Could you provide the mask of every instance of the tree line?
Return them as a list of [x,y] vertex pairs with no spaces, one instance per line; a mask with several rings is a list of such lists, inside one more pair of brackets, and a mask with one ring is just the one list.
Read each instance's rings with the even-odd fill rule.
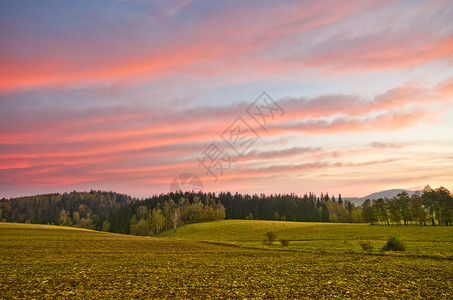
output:
[[198,192],[198,193],[184,192],[172,192],[167,194],[155,195],[149,198],[142,200],[136,200],[130,204],[121,207],[116,210],[109,213],[103,223],[101,230],[125,234],[144,235],[159,234],[160,232],[171,229],[175,230],[179,225],[200,222],[205,222],[225,219],[225,208],[214,194]]
[[87,192],[58,193],[6,199],[0,199],[0,220],[7,222],[15,222],[72,226],[125,234],[147,235],[156,234],[169,229],[175,230],[179,225],[197,222],[211,221],[225,219],[248,219],[323,222],[363,222],[360,208],[348,201],[343,201],[341,195],[337,197],[322,193],[318,196],[312,192],[301,196],[290,194],[265,195],[235,194],[221,192],[220,194],[199,192],[173,192],[154,196],[144,199],[131,198],[127,195],[110,192],[92,190]]
[[388,225],[393,224],[403,225],[414,224],[425,225],[428,223],[432,225],[452,225],[453,219],[453,197],[449,190],[444,187],[432,189],[428,184],[421,193],[417,192],[410,196],[407,192],[403,191],[393,198],[382,198],[372,201],[368,199],[362,204],[362,212],[363,218],[366,222],[375,223],[379,223]]
[[453,217],[453,196],[446,188],[442,187],[436,189],[426,186],[422,193],[416,193],[410,197],[406,192],[399,193],[396,197],[365,201],[362,206],[357,207],[349,201],[323,192],[318,196],[312,192],[303,195],[289,194],[232,194],[228,192],[215,193],[193,192],[172,192],[165,194],[155,195],[145,199],[139,199],[113,192],[98,191],[49,194],[5,199],[0,199],[0,220],[6,222],[15,222],[72,226],[118,233],[141,235],[154,235],[166,230],[174,230],[182,224],[230,219],[283,220],[305,222],[364,222],[388,224],[417,224],[452,225]]
[[100,229],[104,220],[109,213],[121,207],[129,205],[134,200],[129,196],[113,192],[97,191],[92,190],[89,192],[74,192],[59,194],[59,193],[30,196],[5,199],[0,199],[0,220],[7,222],[12,222],[42,224],[50,224],[82,227],[92,229]]
[[361,208],[356,206],[348,200],[343,200],[340,193],[337,198],[326,193],[322,193],[318,196],[314,193],[307,193],[302,196],[294,194],[277,194],[273,195],[257,194],[252,195],[248,194],[234,194],[222,192],[217,196],[226,209],[226,219],[246,219],[269,220],[281,220],[307,222],[363,222],[362,216],[360,212]]
[[173,193],[157,195],[144,199],[138,199],[122,194],[112,192],[96,191],[86,192],[74,192],[61,194],[57,193],[6,199],[0,199],[0,220],[4,222],[12,222],[71,226],[104,231],[127,234],[144,235],[157,234],[164,230],[173,229],[182,224],[220,220],[225,218],[225,208],[214,195],[203,193]]

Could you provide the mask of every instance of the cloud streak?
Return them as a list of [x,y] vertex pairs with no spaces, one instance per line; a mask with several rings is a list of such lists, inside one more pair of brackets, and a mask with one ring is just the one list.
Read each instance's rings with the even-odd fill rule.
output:
[[[344,32],[346,26],[351,27],[350,20],[361,21],[372,8],[384,13],[393,1],[337,1],[333,3],[302,3],[296,1],[277,6],[268,4],[258,8],[255,2],[229,6],[225,9],[203,8],[212,15],[192,23],[180,21],[173,24],[169,18],[161,19],[143,15],[142,20],[144,26],[140,28],[126,17],[120,19],[120,26],[113,26],[111,31],[104,29],[99,37],[99,32],[87,33],[84,38],[92,43],[80,43],[79,32],[56,32],[57,38],[44,31],[35,44],[36,52],[25,59],[20,45],[27,42],[21,34],[13,35],[8,33],[2,42],[6,45],[0,63],[0,92],[43,86],[61,87],[118,82],[144,82],[190,73],[205,77],[238,74],[246,62],[251,73],[276,72],[283,75],[302,70],[306,67],[320,69],[326,67],[337,72],[348,71],[363,71],[420,65],[441,59],[451,59],[453,43],[448,14],[442,13],[443,5],[425,8],[439,15],[436,27],[428,27],[419,21],[425,11],[419,8],[427,4],[414,5],[412,17],[403,25],[391,21],[378,31],[365,31],[352,34]],[[188,21],[195,18],[186,8],[194,5],[183,1],[172,7],[164,8],[167,16],[186,12]],[[167,21],[180,31],[172,42],[166,36],[172,36],[171,27],[163,27]],[[89,22],[96,26],[106,18],[99,12]],[[151,12],[156,8],[143,5],[136,10]],[[318,33],[334,37],[320,41]],[[293,43],[301,38],[307,41],[300,46]],[[255,11],[255,16],[251,22],[249,11]],[[437,26],[443,26],[445,30],[439,34]],[[287,53],[287,49],[297,49],[296,53]],[[118,36],[117,42],[111,39],[111,35]],[[401,30],[393,30],[399,25]]]

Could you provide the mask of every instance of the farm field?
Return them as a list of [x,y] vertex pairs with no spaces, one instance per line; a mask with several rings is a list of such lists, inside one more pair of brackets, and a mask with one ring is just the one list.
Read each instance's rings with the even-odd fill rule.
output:
[[[285,222],[277,225],[263,221],[224,221],[182,226],[176,233],[166,232],[167,237],[137,237],[86,230],[54,226],[0,223],[0,297],[7,299],[27,298],[50,299],[66,298],[77,299],[97,298],[124,299],[138,298],[179,299],[193,298],[202,299],[242,298],[292,298],[296,299],[319,298],[362,298],[451,299],[453,295],[453,261],[445,255],[420,257],[408,255],[364,255],[359,250],[349,251],[340,250],[326,251],[316,247],[307,251],[300,245],[290,246],[295,251],[281,251],[282,247],[275,245],[264,249],[223,245],[222,242],[248,245],[251,240],[258,246],[269,226],[276,231],[279,237],[298,238],[302,229],[306,240],[338,238],[353,240],[354,233],[347,235],[350,230],[366,233],[367,238],[379,240],[381,227],[361,225],[333,225],[328,233],[322,227],[329,224],[299,223]],[[406,232],[400,231],[401,238],[421,243],[427,237],[431,237],[430,242],[440,243],[448,254],[452,230],[439,227],[437,235],[434,231],[416,233],[425,228],[413,226]],[[210,243],[198,242],[194,240],[212,241]],[[384,232],[384,237],[391,232]]]

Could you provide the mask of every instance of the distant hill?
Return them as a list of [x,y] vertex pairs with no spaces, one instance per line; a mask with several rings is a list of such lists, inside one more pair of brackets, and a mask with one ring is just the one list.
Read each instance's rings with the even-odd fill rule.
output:
[[387,190],[374,193],[368,195],[360,198],[356,197],[347,197],[343,199],[348,200],[350,201],[356,205],[362,205],[363,203],[366,199],[375,200],[381,198],[386,198],[384,197],[391,198],[397,196],[400,192],[406,191],[410,196],[418,191],[413,191],[402,189],[389,189],[391,190]]

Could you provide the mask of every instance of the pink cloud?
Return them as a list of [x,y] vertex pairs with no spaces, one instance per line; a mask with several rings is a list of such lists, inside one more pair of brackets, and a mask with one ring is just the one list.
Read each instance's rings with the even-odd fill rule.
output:
[[[294,38],[303,33],[309,32],[321,26],[332,26],[344,17],[357,15],[368,10],[385,7],[382,1],[336,1],[332,3],[289,3],[282,5],[269,7],[246,3],[219,11],[185,28],[181,28],[181,33],[174,37],[158,34],[156,40],[149,38],[150,33],[137,28],[125,22],[125,29],[115,29],[117,32],[105,32],[118,36],[117,43],[103,36],[87,35],[84,39],[92,43],[80,43],[77,36],[61,36],[58,40],[36,41],[37,49],[33,57],[24,58],[11,48],[0,61],[0,92],[43,86],[54,86],[59,87],[118,82],[127,82],[135,84],[185,73],[205,76],[229,74],[234,75],[241,74],[245,63],[250,71],[258,76],[264,71],[286,73],[288,66],[284,58],[267,54],[270,50],[281,53],[280,45],[286,49],[285,41],[289,35]],[[308,58],[304,65],[316,66],[321,59],[327,63],[340,57],[329,59],[332,55],[314,49],[319,58]],[[190,4],[182,1],[169,11],[171,15]],[[359,45],[344,50],[353,52],[362,50]],[[152,26],[152,20],[143,19],[144,24]],[[250,11],[256,12],[251,19]],[[132,34],[127,29],[138,31]]]
[[426,39],[420,39],[416,37],[411,41],[395,35],[394,40],[387,41],[384,34],[381,36],[372,36],[343,42],[341,46],[333,44],[328,46],[323,46],[322,49],[312,49],[309,53],[301,55],[292,59],[293,62],[299,60],[303,65],[318,68],[325,66],[337,73],[347,71],[361,71],[376,70],[408,67],[425,64],[433,61],[452,58],[453,40],[451,36],[443,37],[426,44]]

